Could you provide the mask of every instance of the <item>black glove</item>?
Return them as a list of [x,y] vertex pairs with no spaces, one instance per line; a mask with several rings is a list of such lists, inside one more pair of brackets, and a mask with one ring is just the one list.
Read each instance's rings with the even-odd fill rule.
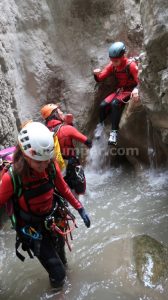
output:
[[89,228],[91,223],[89,217],[86,213],[84,208],[79,208],[81,209],[78,209],[79,214],[83,220],[87,228]]
[[89,148],[93,147],[92,146],[92,141],[88,139],[85,141],[85,145]]
[[94,74],[94,78],[96,82],[100,82],[99,81],[97,77],[96,74]]

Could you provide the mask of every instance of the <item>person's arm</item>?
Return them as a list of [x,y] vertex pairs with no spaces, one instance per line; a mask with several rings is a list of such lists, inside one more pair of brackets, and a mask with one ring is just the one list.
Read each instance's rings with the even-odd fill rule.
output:
[[14,191],[13,188],[13,186],[11,178],[8,172],[7,172],[3,174],[2,180],[0,186],[0,207],[4,205],[12,196]]
[[76,140],[80,142],[85,144],[88,148],[91,148],[92,146],[92,141],[87,138],[87,136],[86,136],[81,133],[74,127],[70,126],[71,127],[70,129],[68,125],[68,134],[70,137],[71,138]]
[[64,198],[77,210],[82,207],[83,207],[79,200],[76,199],[70,190],[62,175],[59,167],[57,163],[55,163],[56,169],[56,177],[55,182],[54,182],[56,187],[58,191],[61,195]]
[[66,130],[68,134],[69,137],[78,141],[82,143],[85,143],[87,139],[87,137],[81,133],[74,127],[70,125],[66,125]]
[[105,66],[102,70],[98,69],[93,70],[94,77],[97,82],[98,82],[108,77],[113,71],[113,66],[111,61],[107,66]]
[[54,182],[57,189],[61,196],[65,198],[78,212],[83,220],[86,226],[86,227],[90,227],[90,220],[83,206],[80,201],[76,199],[70,190],[67,184],[64,180],[59,167],[57,163],[55,163],[56,171],[56,177],[55,182]]

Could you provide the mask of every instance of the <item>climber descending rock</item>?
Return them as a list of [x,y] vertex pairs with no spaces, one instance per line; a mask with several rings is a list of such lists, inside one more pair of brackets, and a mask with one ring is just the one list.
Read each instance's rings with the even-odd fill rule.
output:
[[117,82],[116,87],[114,92],[110,94],[102,101],[100,105],[100,109],[99,122],[95,130],[95,138],[98,140],[103,133],[104,127],[104,122],[109,112],[111,113],[111,120],[112,130],[111,130],[108,142],[109,145],[117,145],[118,134],[119,124],[123,109],[125,105],[131,97],[134,101],[138,101],[138,91],[137,87],[138,83],[138,70],[137,63],[132,59],[130,59],[125,56],[126,48],[123,42],[116,42],[111,45],[109,49],[109,54],[110,62],[103,70],[95,69],[93,72],[95,80],[99,82],[103,80],[109,76],[113,74]]

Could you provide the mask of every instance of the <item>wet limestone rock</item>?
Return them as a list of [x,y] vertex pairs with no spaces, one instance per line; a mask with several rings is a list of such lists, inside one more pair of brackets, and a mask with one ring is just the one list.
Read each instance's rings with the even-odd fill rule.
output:
[[[39,110],[44,103],[52,101],[56,102],[61,101],[63,110],[73,114],[76,121],[76,126],[86,134],[92,134],[98,120],[99,103],[113,88],[109,81],[97,88],[92,73],[94,68],[104,66],[108,61],[108,48],[113,41],[122,40],[127,44],[128,55],[137,55],[142,48],[144,33],[144,44],[147,56],[142,69],[140,94],[146,112],[150,120],[153,131],[151,138],[155,137],[151,148],[158,162],[167,160],[168,127],[167,112],[168,91],[167,50],[168,16],[167,12],[168,0],[162,0],[162,5],[156,0],[147,1],[129,0],[110,1],[102,0],[87,1],[79,0],[57,1],[37,0],[10,1],[2,0],[0,5],[3,9],[3,15],[0,21],[0,62],[2,74],[2,81],[0,79],[0,87],[2,95],[0,117],[0,145],[5,146],[12,145],[15,139],[16,129],[21,121],[28,119],[41,120]],[[147,138],[147,128],[144,121],[142,130],[135,134],[134,126],[135,122],[133,115],[127,118],[129,130],[124,129],[121,133],[121,148],[131,141],[131,145],[140,147],[140,153],[144,153],[144,160],[141,154],[139,160],[148,163],[147,154],[147,143],[143,143]],[[142,121],[137,114],[136,126],[141,128]],[[3,82],[6,82],[9,93],[4,96],[4,87]],[[135,157],[129,157],[130,162]],[[154,145],[160,144],[159,149]],[[129,138],[125,138],[129,131]]]
[[153,238],[147,235],[141,235],[134,238],[133,239],[133,254],[135,262],[135,266],[138,278],[144,285],[152,288],[159,284],[161,280],[162,280],[168,277],[168,248]]
[[142,28],[140,20],[139,5],[138,1],[130,0],[109,1],[103,0],[86,1],[80,0],[56,1],[39,0],[35,1],[30,0],[16,1],[10,1],[2,0],[0,5],[3,7],[3,16],[0,22],[0,38],[1,48],[0,59],[1,67],[5,75],[8,79],[9,84],[13,90],[17,105],[18,117],[22,122],[28,119],[40,120],[39,108],[45,103],[53,101],[56,102],[61,101],[63,109],[68,112],[73,113],[76,121],[76,125],[85,133],[89,131],[95,105],[98,107],[98,103],[94,104],[94,81],[92,72],[93,68],[106,64],[108,57],[108,48],[112,41],[119,39],[125,40],[130,51],[136,48],[142,41]]
[[161,137],[158,131],[154,128],[149,116],[146,110],[145,105],[143,105],[143,99],[135,102],[131,99],[125,107],[121,118],[120,125],[120,133],[119,146],[124,147],[128,150],[126,154],[127,159],[134,167],[137,171],[141,169],[145,166],[151,166],[155,167],[164,166],[167,159],[167,155],[166,148],[162,141],[161,142]]
[[[159,143],[162,144],[162,152],[166,153],[165,163],[168,159],[168,4],[167,0],[163,0],[159,2],[155,0],[148,1],[142,0],[140,4],[141,19],[144,31],[144,45],[146,52],[146,57],[143,63],[142,70],[140,77],[141,84],[140,85],[140,92],[142,101],[152,125],[153,129],[160,137]],[[153,143],[157,143],[155,139]]]
[[0,69],[0,149],[6,147],[8,147],[16,143],[17,133],[17,128],[16,123],[15,114],[17,115],[16,109],[12,109],[12,107],[16,104],[13,97],[13,93],[9,83],[8,82],[5,78],[4,74],[3,74]]

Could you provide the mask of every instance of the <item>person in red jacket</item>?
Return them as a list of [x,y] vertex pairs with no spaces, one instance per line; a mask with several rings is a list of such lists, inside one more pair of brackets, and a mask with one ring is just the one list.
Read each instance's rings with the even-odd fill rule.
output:
[[79,160],[77,157],[75,147],[73,141],[78,141],[84,144],[89,148],[92,148],[92,143],[86,136],[81,133],[74,127],[72,121],[71,117],[71,125],[67,125],[67,121],[69,115],[64,115],[57,104],[45,104],[41,109],[41,114],[43,118],[46,122],[46,126],[52,131],[53,131],[58,138],[62,155],[65,160],[67,160],[67,164],[65,180],[73,191],[78,195],[80,194],[84,194],[86,187],[86,182],[84,172]]
[[[12,170],[20,178],[22,186],[22,192],[14,206],[16,215],[16,225],[17,237],[21,238],[22,248],[32,251],[46,270],[48,272],[51,285],[56,288],[62,287],[66,275],[65,270],[66,259],[64,250],[65,240],[63,236],[54,233],[46,227],[46,222],[51,216],[52,225],[57,214],[56,191],[64,198],[78,211],[86,226],[90,228],[90,220],[82,204],[74,197],[64,179],[58,166],[53,157],[54,151],[54,146],[53,135],[45,125],[39,122],[30,122],[22,128],[18,136],[18,144],[14,153]],[[9,202],[14,195],[14,186],[10,172],[5,172],[2,177],[0,188],[0,207]],[[33,238],[33,235],[30,236],[30,230],[37,233],[40,232],[41,238]],[[49,170],[55,168],[55,175],[52,181]],[[26,230],[28,225],[29,231]]]
[[115,91],[103,100],[100,105],[100,116],[99,114],[100,122],[97,126],[95,132],[95,138],[99,139],[103,131],[104,125],[104,121],[109,111],[111,112],[111,117],[112,131],[110,132],[110,136],[108,142],[109,145],[117,145],[117,135],[119,127],[119,124],[123,109],[125,105],[130,98],[131,97],[134,101],[138,101],[138,91],[137,87],[138,83],[138,69],[137,65],[134,61],[130,61],[125,55],[126,48],[123,42],[114,42],[109,49],[109,53],[110,63],[102,70],[96,68],[93,72],[95,79],[98,82],[104,79],[113,74],[117,82]]

